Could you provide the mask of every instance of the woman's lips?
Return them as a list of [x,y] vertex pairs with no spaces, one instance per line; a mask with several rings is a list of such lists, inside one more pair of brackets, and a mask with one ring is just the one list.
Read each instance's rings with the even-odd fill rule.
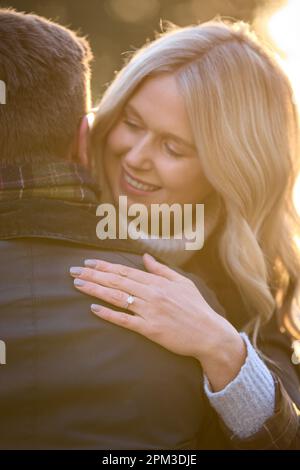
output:
[[122,190],[127,193],[131,193],[137,195],[148,195],[162,188],[157,186],[145,184],[141,183],[133,178],[122,168],[121,172],[120,181],[120,185]]

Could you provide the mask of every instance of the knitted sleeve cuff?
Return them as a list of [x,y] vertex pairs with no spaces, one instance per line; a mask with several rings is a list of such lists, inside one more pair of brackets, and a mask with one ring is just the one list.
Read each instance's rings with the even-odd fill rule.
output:
[[240,333],[247,347],[247,355],[246,360],[237,376],[223,390],[212,393],[208,379],[204,374],[204,389],[211,405],[215,409],[226,425],[233,433],[237,437],[241,439],[245,439],[258,431],[269,417],[274,413],[275,405],[275,386],[273,378],[267,367],[259,357],[252,345],[248,337],[245,333]]

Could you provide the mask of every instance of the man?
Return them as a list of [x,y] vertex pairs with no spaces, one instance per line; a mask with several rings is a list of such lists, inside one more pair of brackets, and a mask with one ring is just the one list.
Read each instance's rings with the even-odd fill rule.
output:
[[[201,370],[198,360],[174,354],[136,334],[101,320],[89,313],[91,300],[74,289],[68,273],[69,267],[81,265],[84,259],[98,258],[143,269],[142,259],[127,241],[115,240],[99,241],[96,236],[97,219],[95,215],[99,193],[87,170],[87,121],[85,117],[89,107],[89,67],[91,53],[87,42],[67,29],[34,15],[27,15],[8,10],[0,10],[0,78],[7,86],[6,104],[0,107],[1,150],[0,193],[0,339],[5,346],[5,364],[0,364],[0,447],[7,449],[73,448],[78,449],[159,449],[231,448],[231,444],[213,409],[209,415],[202,410],[205,400]],[[214,296],[199,280],[201,292],[213,307],[223,313]]]
[[[83,165],[87,165],[86,139],[87,123],[85,116],[89,108],[89,82],[91,53],[88,42],[65,28],[34,15],[27,15],[8,10],[0,10],[0,77],[7,85],[6,104],[0,107],[1,180],[0,185],[0,255],[1,261],[0,338],[6,345],[6,364],[0,368],[0,448],[92,448],[96,449],[137,448],[187,448],[195,445],[200,422],[201,371],[197,361],[175,355],[136,334],[132,334],[99,319],[90,313],[90,300],[74,290],[68,271],[86,258],[98,258],[142,268],[142,257],[134,254],[129,242],[114,240],[101,241],[96,237],[98,190]],[[78,156],[82,164],[74,163],[74,156]]]

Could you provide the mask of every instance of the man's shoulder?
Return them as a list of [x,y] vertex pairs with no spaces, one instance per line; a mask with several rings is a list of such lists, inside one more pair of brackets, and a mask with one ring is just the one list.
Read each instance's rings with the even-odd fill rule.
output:
[[0,239],[0,255],[2,262],[2,268],[9,265],[14,269],[16,274],[18,274],[18,264],[23,261],[39,261],[49,268],[51,266],[58,263],[67,263],[67,268],[69,262],[83,263],[84,259],[89,259],[98,258],[109,262],[127,265],[139,269],[144,269],[142,258],[140,254],[120,249],[116,244],[116,251],[110,246],[101,247],[101,243],[98,247],[82,243],[76,243],[66,240],[38,237],[20,237],[9,239]]

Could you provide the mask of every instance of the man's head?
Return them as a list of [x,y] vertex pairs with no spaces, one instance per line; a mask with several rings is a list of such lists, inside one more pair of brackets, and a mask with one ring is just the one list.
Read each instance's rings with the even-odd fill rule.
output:
[[57,24],[35,15],[20,13],[12,10],[0,9],[0,79],[6,84],[6,104],[0,104],[0,164],[21,164],[27,162],[37,162],[48,161],[54,158],[68,158],[80,121],[90,107],[90,69],[89,65],[92,55],[88,42],[71,31]]

